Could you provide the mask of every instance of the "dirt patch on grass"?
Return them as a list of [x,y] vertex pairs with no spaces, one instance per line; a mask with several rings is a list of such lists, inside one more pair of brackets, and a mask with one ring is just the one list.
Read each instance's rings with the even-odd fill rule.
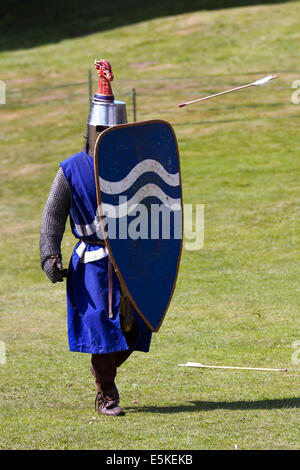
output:
[[166,87],[167,90],[178,90],[189,89],[189,88],[197,90],[199,89],[199,82],[197,81],[192,82],[191,80],[187,80],[185,81],[183,77],[180,81],[175,81],[174,79],[173,83],[170,79]]
[[39,174],[44,170],[45,166],[44,164],[27,164],[16,170],[15,171],[15,175],[18,176],[35,175]]
[[207,28],[210,21],[210,16],[203,12],[197,12],[191,15],[185,15],[179,18],[178,24],[174,32],[175,35],[186,35],[191,34],[200,30]]
[[1,218],[1,225],[0,229],[1,237],[2,242],[9,241],[10,241],[12,236],[14,239],[21,238],[21,234],[24,234],[25,224],[17,223],[13,223],[10,218],[9,220],[5,219],[5,220]]
[[195,12],[197,13],[181,15],[178,20],[178,26],[181,28],[185,28],[194,26],[198,25],[198,26],[203,22],[203,18],[206,14],[202,12]]
[[0,172],[0,178],[3,177],[5,177],[10,174],[10,171],[7,169],[2,169],[1,167]]
[[186,28],[178,30],[175,34],[183,36],[191,34],[199,31],[200,27],[201,26],[196,26],[194,27]]
[[143,62],[138,62],[132,63],[131,62],[130,67],[132,67],[137,69],[144,68],[142,69],[147,68],[150,66],[158,64],[158,62],[156,61],[147,61]]
[[39,96],[35,96],[31,98],[31,104],[33,104],[43,102],[47,102],[52,101],[58,99],[67,99],[68,97],[68,92],[64,90],[56,90],[51,93],[48,93],[44,95]]
[[32,77],[24,77],[20,78],[16,78],[9,80],[9,83],[12,84],[16,84],[18,85],[26,83],[32,83],[36,81],[36,78]]
[[22,109],[24,108],[16,110],[7,109],[3,108],[2,110],[1,108],[1,120],[6,124],[9,122],[13,121],[17,121],[19,119],[23,119],[28,118],[33,115],[36,114],[36,110],[32,109],[34,108]]

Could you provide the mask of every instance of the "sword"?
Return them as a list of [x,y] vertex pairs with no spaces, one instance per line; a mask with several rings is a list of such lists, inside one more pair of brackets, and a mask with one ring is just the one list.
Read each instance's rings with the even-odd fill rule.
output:
[[237,91],[243,89],[248,88],[254,86],[261,86],[278,77],[278,75],[270,75],[251,83],[233,88],[228,90],[217,93],[210,95],[191,101],[184,103],[182,103],[177,106],[182,107],[198,102],[203,101],[219,96]]

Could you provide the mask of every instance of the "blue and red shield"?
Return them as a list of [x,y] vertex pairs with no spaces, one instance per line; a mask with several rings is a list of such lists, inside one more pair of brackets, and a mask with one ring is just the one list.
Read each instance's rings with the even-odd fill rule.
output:
[[136,310],[152,331],[158,331],[166,313],[174,291],[178,270],[182,246],[182,192],[178,149],[175,134],[170,124],[164,121],[155,120],[110,127],[100,135],[96,143],[94,159],[98,206],[102,230],[105,235],[105,241],[112,262],[120,281]]

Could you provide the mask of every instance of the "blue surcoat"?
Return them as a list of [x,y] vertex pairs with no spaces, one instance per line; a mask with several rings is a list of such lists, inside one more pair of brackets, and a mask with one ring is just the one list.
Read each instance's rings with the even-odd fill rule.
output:
[[[70,351],[75,351],[96,354],[104,354],[129,349],[120,325],[119,307],[120,303],[120,283],[113,270],[113,289],[112,296],[113,318],[109,318],[108,313],[108,255],[104,248],[81,241],[75,246],[69,265],[67,283],[68,337]],[[97,203],[93,162],[93,158],[83,151],[68,158],[60,164],[70,188],[71,194],[70,222],[72,232],[76,238],[88,241],[98,241],[101,236],[101,230],[99,220],[96,215],[97,209]],[[135,313],[138,330],[138,336],[136,344],[130,349],[148,352],[150,345],[152,332],[136,312]]]

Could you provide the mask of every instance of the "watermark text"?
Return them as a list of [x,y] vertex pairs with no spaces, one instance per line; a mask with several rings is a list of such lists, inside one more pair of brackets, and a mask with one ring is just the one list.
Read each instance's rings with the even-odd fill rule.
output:
[[1,104],[5,105],[6,103],[6,85],[4,81],[0,80],[0,104]]
[[6,364],[6,346],[4,342],[2,341],[0,341],[0,365],[2,365]]

